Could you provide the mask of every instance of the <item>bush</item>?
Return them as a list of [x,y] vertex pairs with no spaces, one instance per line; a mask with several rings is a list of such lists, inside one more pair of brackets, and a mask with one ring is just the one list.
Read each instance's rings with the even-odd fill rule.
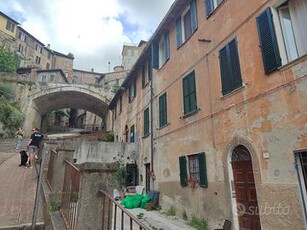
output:
[[194,216],[192,216],[192,220],[189,223],[189,225],[198,230],[207,230],[208,228],[208,226],[207,221],[206,221],[202,218],[198,218]]

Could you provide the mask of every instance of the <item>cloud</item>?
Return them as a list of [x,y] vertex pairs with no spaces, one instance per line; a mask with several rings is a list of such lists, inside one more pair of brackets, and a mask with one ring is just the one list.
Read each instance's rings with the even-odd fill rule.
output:
[[1,0],[0,10],[20,23],[23,28],[46,45],[50,44],[52,49],[65,54],[73,53],[75,57],[74,64],[74,68],[85,70],[89,70],[93,68],[98,72],[107,72],[109,69],[109,61],[111,68],[121,64],[121,52],[123,44],[138,44],[140,40],[148,40],[160,22],[174,0],[158,0],[154,1],[144,0],[57,0],[26,0]]

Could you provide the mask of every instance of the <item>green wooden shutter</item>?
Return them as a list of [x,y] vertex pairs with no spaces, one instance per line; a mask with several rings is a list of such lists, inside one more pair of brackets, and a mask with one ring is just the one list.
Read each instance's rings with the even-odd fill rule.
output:
[[229,69],[227,55],[227,47],[222,48],[219,53],[220,66],[221,76],[222,90],[223,96],[231,91],[231,79],[229,75],[230,70]]
[[135,99],[137,91],[136,85],[137,87],[136,83],[136,79],[134,79],[134,90],[133,95]]
[[152,68],[157,69],[159,69],[159,46],[157,42],[153,42],[151,45],[152,55]]
[[179,48],[182,44],[182,26],[181,17],[180,17],[176,19],[176,36],[177,48]]
[[192,0],[190,5],[191,17],[191,27],[192,33],[196,30],[198,26],[197,23],[197,17],[196,2],[195,0]]
[[272,16],[271,10],[272,9],[268,8],[256,18],[260,43],[261,48],[264,67],[265,74],[268,74],[272,72],[277,69],[281,66],[281,60],[278,47]]
[[193,111],[197,109],[196,94],[195,76],[195,73],[194,72],[190,74],[189,79],[189,98],[190,104],[189,102],[190,106],[190,112]]
[[184,156],[180,156],[179,159],[180,175],[180,183],[182,187],[186,187],[188,184],[187,172],[187,168],[186,157]]
[[147,68],[148,72],[148,80],[150,81],[152,78],[152,68],[151,61],[148,61],[148,70]]
[[208,188],[207,170],[206,163],[206,158],[205,153],[201,153],[199,154],[198,155],[199,166],[200,178],[199,185],[204,188]]
[[232,85],[231,89],[233,90],[242,86],[242,80],[240,66],[238,50],[237,44],[237,40],[235,39],[231,41],[228,46],[229,46],[229,60],[231,67],[231,71]]
[[213,7],[212,0],[205,0],[206,8],[206,14],[207,18],[210,16],[213,10]]
[[188,77],[185,77],[183,80],[183,94],[184,110],[184,114],[187,114],[189,111],[190,106],[189,95],[189,86]]

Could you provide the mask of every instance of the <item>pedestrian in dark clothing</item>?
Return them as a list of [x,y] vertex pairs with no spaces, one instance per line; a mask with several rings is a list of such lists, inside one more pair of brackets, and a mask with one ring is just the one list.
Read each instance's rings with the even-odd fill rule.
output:
[[32,133],[27,145],[28,163],[29,167],[31,168],[33,167],[35,154],[37,154],[38,149],[43,138],[43,136],[39,131],[37,128],[33,128],[32,131]]

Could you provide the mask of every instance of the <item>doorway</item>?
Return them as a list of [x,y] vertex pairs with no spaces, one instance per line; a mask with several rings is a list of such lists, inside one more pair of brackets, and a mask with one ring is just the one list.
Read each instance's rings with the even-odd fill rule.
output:
[[231,162],[233,174],[233,183],[235,191],[236,205],[237,209],[237,213],[234,213],[238,218],[239,229],[244,230],[260,230],[261,228],[259,216],[259,211],[257,199],[257,195],[254,178],[251,156],[247,148],[242,145],[238,145],[233,151],[231,157]]
[[149,164],[145,164],[145,170],[146,174],[145,181],[145,187],[147,194],[150,190],[150,164],[148,163]]

